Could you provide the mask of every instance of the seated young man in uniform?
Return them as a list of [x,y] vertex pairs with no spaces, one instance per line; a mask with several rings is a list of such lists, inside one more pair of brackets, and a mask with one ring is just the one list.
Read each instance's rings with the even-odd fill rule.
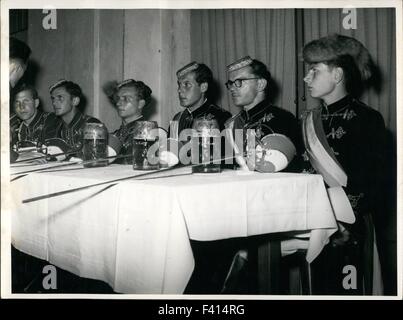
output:
[[32,142],[36,144],[43,144],[48,139],[55,138],[57,134],[56,130],[59,125],[61,120],[57,118],[55,114],[45,112],[39,109],[40,101],[36,89],[32,86],[24,84],[16,90],[13,102],[15,112],[20,121],[20,123],[13,135],[16,139],[14,143]]
[[[303,53],[304,60],[309,66],[308,72],[304,79],[306,83],[311,96],[321,100],[321,105],[310,112],[319,112],[325,136],[331,152],[347,175],[347,185],[344,190],[349,200],[356,219],[354,224],[339,223],[339,231],[332,237],[331,246],[324,250],[318,259],[334,248],[356,243],[360,245],[360,253],[354,253],[352,258],[360,260],[362,264],[358,269],[364,269],[372,265],[372,261],[363,261],[362,255],[367,245],[372,247],[371,240],[366,240],[368,230],[373,229],[372,220],[373,211],[376,207],[377,191],[380,184],[384,162],[385,130],[384,120],[381,114],[358,100],[364,82],[371,77],[371,58],[366,48],[356,39],[335,34],[312,41],[304,46]],[[329,272],[327,276],[336,284],[336,288],[327,283],[328,288],[339,291],[326,292],[327,288],[317,293],[346,294],[352,294],[342,289],[342,266],[339,271]],[[366,279],[367,288],[369,283],[372,285],[372,279]]]
[[[265,64],[258,60],[246,56],[227,66],[227,74],[228,80],[225,87],[230,91],[233,103],[242,110],[226,122],[226,127],[236,134],[241,132],[241,139],[235,139],[234,144],[238,148],[239,155],[236,159],[239,165],[247,170],[256,170],[262,172],[274,172],[284,170],[297,171],[299,166],[299,156],[301,145],[300,131],[297,119],[288,111],[272,105],[269,100],[269,95],[271,75]],[[250,273],[248,274],[248,252],[244,239],[234,239],[227,242],[228,250],[234,258],[223,287],[223,293],[231,294],[242,293],[256,293],[257,288],[251,285]],[[265,144],[266,139],[280,139],[276,149],[272,149],[270,153],[282,155],[268,158],[263,155],[258,162],[258,149],[262,148],[263,153],[270,148],[270,143]],[[252,139],[254,140],[252,145],[253,153],[248,149]],[[254,135],[249,135],[248,131],[253,131]],[[282,136],[271,136],[274,133]]]
[[116,163],[131,164],[131,159],[132,149],[133,131],[136,121],[140,121],[144,120],[142,113],[143,108],[147,106],[151,100],[151,95],[152,91],[146,84],[141,81],[136,81],[131,79],[121,82],[116,86],[113,98],[118,114],[122,119],[122,123],[119,129],[112,133],[118,138],[122,145],[120,150],[120,154],[129,157],[124,157],[117,160]]
[[[242,140],[237,143],[238,149],[247,151],[248,139],[247,130],[254,130],[256,151],[261,143],[267,135],[274,134],[280,134],[285,136],[284,141],[290,148],[291,153],[283,165],[274,167],[263,161],[257,162],[253,169],[264,172],[273,171],[280,171],[286,168],[295,170],[298,163],[295,153],[300,150],[301,142],[299,125],[296,117],[286,110],[272,105],[269,100],[269,95],[271,75],[266,66],[260,61],[247,56],[227,66],[227,70],[228,80],[226,84],[227,89],[230,91],[232,100],[235,106],[239,107],[241,111],[230,119],[226,124],[227,128],[242,132]],[[289,150],[280,150],[285,152]]]
[[77,150],[76,157],[80,154],[82,146],[83,130],[86,123],[101,123],[101,121],[88,115],[82,113],[79,108],[83,96],[82,91],[79,85],[71,81],[65,80],[60,80],[52,85],[49,90],[51,97],[51,99],[55,114],[57,116],[62,120],[57,128],[57,137],[63,140],[71,151]]
[[[211,70],[205,64],[193,62],[178,70],[176,74],[178,79],[178,96],[181,106],[186,109],[176,114],[173,119],[177,123],[177,127],[171,125],[169,129],[169,138],[180,139],[181,132],[186,129],[191,129],[196,119],[216,119],[219,129],[223,131],[225,122],[231,117],[230,113],[214,104],[210,99],[209,95],[209,91],[212,87],[213,77]],[[219,287],[218,282],[214,279],[217,272],[217,265],[219,265],[220,254],[219,247],[216,243],[212,242],[191,241],[192,248],[195,258],[195,269],[185,292],[188,293],[215,293],[219,292]],[[217,260],[217,264],[213,263]]]
[[173,137],[178,138],[182,130],[192,128],[195,119],[206,118],[216,119],[220,130],[224,129],[224,124],[227,119],[231,117],[230,113],[214,104],[209,98],[209,90],[211,90],[213,80],[213,76],[211,71],[205,64],[193,62],[178,70],[176,74],[178,79],[178,96],[180,105],[186,109],[174,115],[173,121],[178,121],[178,126],[174,133],[170,126],[169,137]]

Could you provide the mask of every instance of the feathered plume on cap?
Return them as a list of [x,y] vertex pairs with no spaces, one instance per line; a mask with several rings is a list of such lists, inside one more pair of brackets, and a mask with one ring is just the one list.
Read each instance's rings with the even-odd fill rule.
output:
[[181,77],[192,71],[196,70],[199,66],[200,65],[196,62],[194,61],[186,65],[180,69],[178,70],[176,74],[179,79]]
[[367,48],[360,42],[354,38],[337,34],[333,34],[328,36],[317,39],[310,42],[303,48],[303,60],[309,63],[318,63],[333,60],[343,55],[350,55],[354,60],[360,72],[362,80],[366,81],[370,79],[372,75],[373,62]]
[[227,66],[227,71],[229,72],[237,70],[252,64],[253,61],[251,57],[250,56],[246,56],[234,62]]

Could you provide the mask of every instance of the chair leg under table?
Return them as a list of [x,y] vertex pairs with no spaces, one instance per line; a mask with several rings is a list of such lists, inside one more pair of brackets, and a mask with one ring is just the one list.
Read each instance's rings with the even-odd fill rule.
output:
[[281,243],[278,239],[271,237],[267,237],[259,241],[257,248],[257,278],[258,294],[280,294],[280,274],[281,252]]

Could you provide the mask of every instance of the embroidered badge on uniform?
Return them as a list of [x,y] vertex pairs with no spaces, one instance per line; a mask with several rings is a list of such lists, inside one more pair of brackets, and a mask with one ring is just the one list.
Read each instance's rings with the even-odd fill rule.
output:
[[335,151],[333,147],[330,148],[334,154],[334,155],[338,156],[336,155],[339,155],[339,152]]
[[256,136],[259,140],[263,135],[263,132],[261,126],[258,126],[256,130]]
[[356,116],[356,112],[355,114],[354,110],[346,110],[346,112],[344,114],[343,119],[345,119],[350,120]]
[[268,122],[274,118],[274,115],[271,113],[267,114],[266,113],[262,120],[263,123]]
[[338,128],[336,131],[333,127],[330,133],[326,136],[327,138],[331,137],[333,139],[338,138],[336,139],[341,139],[346,133],[346,132],[342,127],[338,127]]
[[344,134],[345,136],[346,132],[342,127],[339,127],[336,131],[336,133],[335,131],[336,137],[337,139],[341,139],[343,136]]

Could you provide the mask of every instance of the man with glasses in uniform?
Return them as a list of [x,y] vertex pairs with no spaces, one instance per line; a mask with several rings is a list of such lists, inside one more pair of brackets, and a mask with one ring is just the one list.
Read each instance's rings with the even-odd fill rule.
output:
[[[283,135],[289,139],[299,152],[301,146],[300,139],[298,122],[294,115],[284,109],[272,105],[269,100],[269,95],[271,75],[266,66],[262,62],[247,56],[231,64],[227,68],[228,79],[226,86],[230,93],[233,102],[237,107],[242,108],[240,112],[226,122],[226,127],[235,130],[242,130],[242,143],[237,143],[240,150],[246,150],[248,129],[254,130],[254,134],[258,141],[257,144],[266,136],[270,134],[279,134]],[[288,170],[296,170],[298,155],[288,166]],[[256,170],[260,171],[267,172],[266,167],[257,165]]]
[[[226,122],[226,126],[232,132],[241,131],[243,139],[235,139],[235,145],[240,151],[241,159],[247,160],[249,154],[243,150],[247,151],[248,140],[251,138],[256,140],[256,152],[263,138],[271,134],[278,134],[285,136],[288,144],[293,144],[297,154],[281,167],[290,171],[298,171],[300,147],[300,131],[297,119],[288,111],[272,105],[269,100],[269,95],[271,75],[264,63],[247,56],[227,66],[227,73],[228,79],[226,86],[230,93],[233,103],[242,110]],[[221,292],[228,294],[239,294],[252,293],[256,288],[250,288],[250,280],[247,273],[248,252],[245,248],[244,239],[230,239],[227,246],[233,257],[232,263]],[[252,169],[263,172],[273,172],[281,170],[272,166],[268,166],[264,161],[256,162]],[[236,159],[240,166],[244,165],[246,161],[242,164],[237,156]],[[251,136],[247,135],[249,129],[255,133]],[[249,171],[251,169],[248,162]]]

